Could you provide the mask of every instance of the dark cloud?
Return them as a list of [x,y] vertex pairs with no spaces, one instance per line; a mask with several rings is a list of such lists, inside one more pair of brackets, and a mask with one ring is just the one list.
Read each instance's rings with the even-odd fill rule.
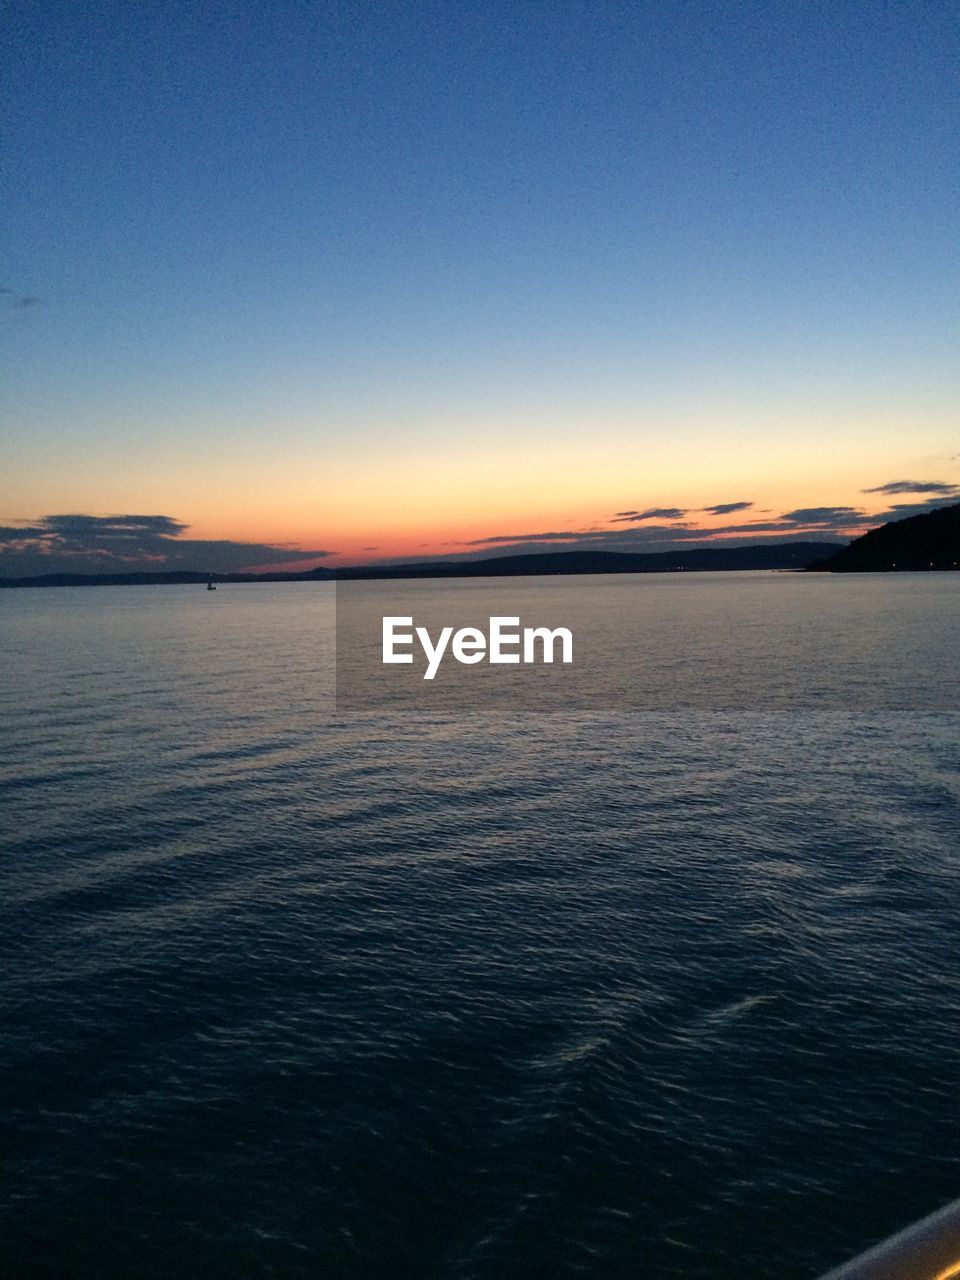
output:
[[230,540],[195,540],[180,536],[189,526],[169,516],[130,514],[102,517],[79,514],[48,515],[37,521],[0,527],[0,575],[6,577],[29,576],[48,573],[104,573],[140,570],[187,570],[226,572],[278,567],[306,567],[333,554],[327,550],[303,550],[267,544],[237,542]]
[[777,520],[781,525],[796,526],[820,529],[846,529],[860,527],[867,517],[861,509],[842,506],[837,508],[828,506],[796,509],[782,514]]
[[654,519],[678,520],[687,514],[686,509],[659,507],[638,511],[617,513],[613,518],[613,522],[625,522],[634,523]]
[[717,516],[725,515],[751,508],[754,504],[749,501],[735,501],[737,502],[720,503],[700,509]]
[[43,518],[43,526],[53,534],[71,537],[89,537],[105,539],[124,538],[176,537],[187,529],[187,525],[170,517],[161,515],[124,515],[101,517],[78,514],[49,515]]
[[863,489],[863,493],[871,494],[876,493],[890,496],[903,494],[926,493],[940,494],[950,496],[960,493],[960,486],[953,483],[938,481],[921,481],[897,480],[874,487]]
[[499,545],[525,549],[527,544],[557,547],[576,542],[581,545],[603,546],[609,544],[621,546],[668,541],[684,541],[690,538],[710,538],[716,531],[672,525],[648,525],[642,528],[559,530],[524,534],[494,535],[490,537],[452,545],[493,548]]
[[[580,539],[602,538],[603,534],[592,533],[587,530],[568,530],[566,531],[550,531],[528,534],[494,535],[488,538],[476,539],[465,542],[448,544],[471,547],[488,546],[501,543],[515,545],[530,541],[557,542]],[[636,531],[618,531],[614,536],[622,538]]]
[[699,531],[702,536],[712,538],[716,536],[725,538],[733,535],[766,534],[787,534],[801,531],[807,526],[802,522],[785,521],[782,517],[775,517],[764,521],[756,520],[738,524],[707,528]]

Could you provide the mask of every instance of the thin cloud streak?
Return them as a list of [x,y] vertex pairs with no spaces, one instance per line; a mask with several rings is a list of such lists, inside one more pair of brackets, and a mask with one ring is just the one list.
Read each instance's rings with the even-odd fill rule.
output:
[[736,501],[734,502],[720,503],[702,508],[699,510],[718,516],[730,514],[753,507],[754,503],[751,501]]
[[862,490],[864,494],[883,494],[889,496],[905,494],[923,493],[940,494],[946,496],[960,495],[960,486],[954,483],[939,481],[920,481],[898,480]]
[[636,523],[654,519],[680,520],[687,514],[686,509],[665,507],[655,507],[640,511],[629,511],[618,513],[613,518],[614,522],[623,522]]

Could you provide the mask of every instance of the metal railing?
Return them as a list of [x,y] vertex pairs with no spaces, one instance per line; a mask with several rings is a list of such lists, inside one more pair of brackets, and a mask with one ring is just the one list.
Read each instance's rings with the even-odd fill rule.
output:
[[960,1199],[933,1213],[844,1265],[829,1272],[820,1280],[947,1280],[960,1279]]

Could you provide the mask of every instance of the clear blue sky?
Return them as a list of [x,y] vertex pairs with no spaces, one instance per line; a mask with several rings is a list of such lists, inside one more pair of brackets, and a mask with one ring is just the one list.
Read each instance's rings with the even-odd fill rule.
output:
[[[0,522],[33,519],[52,511],[161,511],[208,534],[353,548],[369,526],[376,540],[486,530],[491,536],[564,519],[600,521],[621,507],[748,499],[766,506],[855,503],[861,488],[903,478],[958,480],[958,266],[960,262],[960,9],[953,3],[302,3],[11,3],[5,7],[3,264],[4,454],[8,482]],[[211,464],[223,474],[213,503],[194,477]],[[706,456],[722,487],[710,493]]]

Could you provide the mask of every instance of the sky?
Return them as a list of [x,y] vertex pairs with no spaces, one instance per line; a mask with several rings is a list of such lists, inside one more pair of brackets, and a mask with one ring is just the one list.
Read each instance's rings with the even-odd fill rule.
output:
[[0,224],[0,575],[113,567],[261,568],[589,546],[658,550],[716,539],[850,537],[883,520],[960,498],[960,95],[960,8],[943,0],[568,3],[224,0],[211,4],[9,0],[2,13],[3,203]]

